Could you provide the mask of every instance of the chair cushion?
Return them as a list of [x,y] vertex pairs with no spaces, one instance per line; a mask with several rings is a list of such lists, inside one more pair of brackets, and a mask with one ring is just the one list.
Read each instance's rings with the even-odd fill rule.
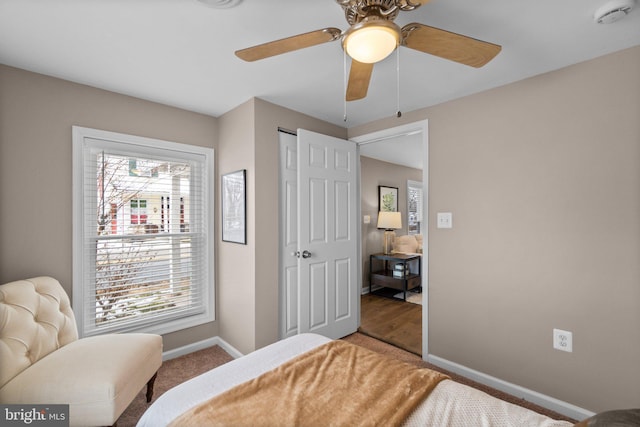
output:
[[403,235],[401,236],[397,236],[394,241],[393,246],[393,252],[400,253],[417,253],[418,243],[414,235]]
[[3,403],[58,404],[70,404],[70,425],[112,425],[162,364],[162,339],[159,335],[147,334],[111,334],[85,338],[75,341],[46,356],[8,382],[0,391],[0,399]]
[[68,296],[58,281],[50,277],[38,277],[30,279],[11,282],[0,286],[0,358],[2,365],[0,372],[0,388],[22,371],[57,349],[78,339],[78,334],[74,316]]

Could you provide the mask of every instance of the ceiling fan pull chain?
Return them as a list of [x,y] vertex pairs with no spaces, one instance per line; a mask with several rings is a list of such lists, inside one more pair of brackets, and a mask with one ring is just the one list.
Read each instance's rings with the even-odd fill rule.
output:
[[402,114],[400,110],[400,49],[396,47],[396,68],[397,80],[396,84],[397,98],[397,110],[396,115],[399,119],[402,115]]
[[[343,49],[343,94],[346,94],[347,88],[347,55],[346,50]],[[343,98],[344,107],[343,114],[343,119],[346,124],[347,121],[347,103],[346,98],[344,95]]]

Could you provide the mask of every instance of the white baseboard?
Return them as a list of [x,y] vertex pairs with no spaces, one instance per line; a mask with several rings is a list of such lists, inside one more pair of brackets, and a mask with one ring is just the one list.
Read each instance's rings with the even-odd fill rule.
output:
[[169,360],[175,358],[203,349],[218,345],[233,357],[236,358],[243,356],[243,354],[221,338],[216,336],[216,337],[209,338],[195,343],[190,344],[174,349],[163,352],[163,361]]
[[216,337],[218,341],[217,345],[218,345],[222,348],[229,354],[236,359],[245,355],[220,337]]
[[595,413],[560,400],[500,379],[447,360],[437,356],[430,354],[427,359],[428,362],[449,371],[463,376],[477,382],[494,388],[501,391],[523,399],[576,420],[582,420],[594,415]]

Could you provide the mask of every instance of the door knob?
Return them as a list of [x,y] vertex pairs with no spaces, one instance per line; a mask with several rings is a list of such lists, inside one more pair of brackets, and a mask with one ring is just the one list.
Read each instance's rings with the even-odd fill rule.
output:
[[309,251],[305,250],[302,253],[302,257],[306,259],[307,258],[311,257],[312,254]]
[[291,256],[295,257],[300,258],[300,253],[299,251],[295,251],[291,253]]

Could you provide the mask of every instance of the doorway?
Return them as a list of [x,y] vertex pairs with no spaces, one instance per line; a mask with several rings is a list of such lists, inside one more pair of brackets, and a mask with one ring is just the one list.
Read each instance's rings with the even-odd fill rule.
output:
[[[410,136],[419,137],[422,142],[422,151],[421,156],[423,165],[422,182],[423,186],[424,214],[423,238],[424,242],[421,280],[422,286],[422,350],[423,360],[428,356],[428,336],[427,331],[428,307],[427,303],[428,289],[428,265],[427,261],[428,249],[426,245],[428,228],[427,216],[428,208],[427,204],[428,182],[428,122],[424,120],[360,136],[349,140],[358,144],[363,144],[384,140],[402,139]],[[294,263],[290,266],[285,265],[287,261],[293,261],[292,256],[295,238],[291,238],[297,228],[291,224],[281,222],[279,227],[281,231],[280,244],[280,258],[282,262],[280,276],[280,334],[281,338],[299,333],[297,311],[294,307],[298,299],[297,271]],[[292,170],[296,168],[295,161],[297,157],[294,148],[290,150],[281,150],[280,167],[281,174],[280,193],[280,204],[284,212],[291,206],[289,202],[295,199],[296,189],[296,183]],[[360,262],[357,284],[357,295],[361,294],[363,276],[368,273],[362,269],[362,262]],[[295,147],[295,132],[289,132],[292,146]],[[358,245],[358,255],[362,256],[361,239]],[[293,163],[290,172],[282,166]],[[360,202],[357,207],[358,218],[362,219],[360,212]],[[287,182],[287,174],[291,174],[291,182]],[[281,130],[281,137],[286,134],[286,130]],[[362,185],[359,178],[358,187]],[[358,188],[358,200],[360,193],[360,188]],[[290,196],[288,200],[282,198]],[[358,178],[361,173],[358,169]]]
[[[422,345],[422,358],[426,360],[428,355],[428,329],[427,325],[428,311],[428,210],[428,120],[423,120],[355,137],[350,139],[358,144],[360,156],[370,147],[385,144],[392,144],[397,148],[388,154],[385,161],[394,162],[393,156],[402,154],[403,149],[396,149],[403,146],[410,139],[419,139],[422,150],[420,154],[412,154],[414,158],[419,157],[422,170],[422,202],[423,217],[421,234],[423,238],[422,272],[421,276],[422,286]],[[365,252],[362,248],[366,243],[361,242],[361,252],[365,258]],[[366,183],[360,180],[361,190]],[[368,271],[363,271],[364,278]],[[363,258],[363,263],[367,261]],[[366,222],[366,216],[363,221]]]

